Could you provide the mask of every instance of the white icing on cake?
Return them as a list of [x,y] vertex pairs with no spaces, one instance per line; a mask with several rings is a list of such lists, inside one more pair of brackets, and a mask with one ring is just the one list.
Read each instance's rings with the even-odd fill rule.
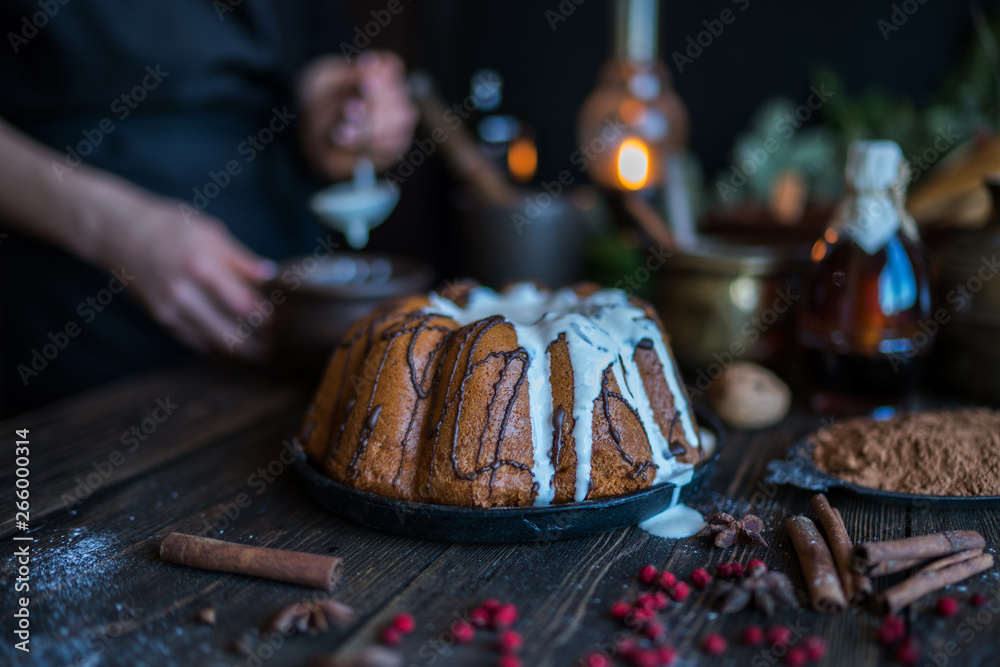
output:
[[686,442],[697,448],[699,439],[679,378],[658,326],[620,290],[605,289],[580,299],[570,288],[554,291],[540,290],[532,283],[517,283],[500,294],[482,285],[471,289],[466,307],[460,307],[432,292],[429,306],[425,311],[443,314],[463,326],[499,314],[514,326],[520,346],[526,350],[529,360],[527,374],[534,454],[533,475],[539,487],[535,505],[550,505],[554,496],[554,467],[550,457],[553,438],[549,345],[563,333],[566,340],[574,376],[573,436],[577,457],[575,501],[583,501],[589,490],[591,471],[593,401],[600,395],[603,370],[610,365],[623,397],[637,412],[648,434],[654,464],[658,467],[654,483],[677,480],[678,486],[690,480],[691,465],[679,462],[670,454],[669,445],[657,424],[649,397],[645,391],[633,353],[642,339],[650,341],[664,371],[664,378],[672,394]]

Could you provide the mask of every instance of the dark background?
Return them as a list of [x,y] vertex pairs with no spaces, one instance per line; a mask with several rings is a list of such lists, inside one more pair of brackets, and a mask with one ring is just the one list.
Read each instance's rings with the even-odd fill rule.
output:
[[[697,2],[666,2],[661,5],[660,52],[691,115],[691,147],[708,176],[725,167],[733,140],[763,100],[781,94],[800,104],[807,99],[818,67],[832,67],[848,94],[858,95],[875,88],[922,105],[945,84],[969,46],[977,42],[970,17],[970,4],[940,0],[885,2],[862,0],[804,2],[751,0],[745,11],[739,9],[746,1],[710,0]],[[567,0],[561,6],[575,10],[553,30],[545,11],[559,12],[559,0],[506,0],[502,2],[473,2],[458,0],[403,1],[404,10],[373,41],[372,47],[397,50],[412,68],[431,72],[445,101],[456,102],[467,96],[470,77],[478,68],[492,67],[504,77],[505,110],[533,123],[539,132],[539,178],[550,179],[569,165],[569,156],[576,149],[575,128],[577,109],[594,85],[597,69],[611,50],[611,9],[609,1],[585,0],[578,6]],[[451,215],[446,202],[449,183],[436,159],[409,180],[399,211],[373,237],[374,244],[390,250],[428,253],[442,265]],[[737,17],[681,74],[677,72],[672,55],[728,7]],[[368,12],[384,9],[388,0],[355,0],[346,15],[359,26],[372,19]],[[877,21],[890,19],[894,5],[914,10],[905,23],[885,39]],[[425,233],[417,239],[403,230],[416,216],[422,217]],[[997,9],[997,1],[980,3],[988,17]]]

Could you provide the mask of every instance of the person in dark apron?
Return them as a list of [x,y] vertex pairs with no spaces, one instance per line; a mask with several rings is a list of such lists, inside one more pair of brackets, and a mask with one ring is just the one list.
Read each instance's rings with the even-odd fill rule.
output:
[[343,27],[328,2],[265,0],[177,0],[166,4],[95,0],[76,2],[15,0],[0,7],[5,42],[0,49],[0,326],[2,333],[2,413],[8,416],[132,372],[181,362],[201,351],[257,360],[264,352],[254,339],[232,345],[236,323],[261,303],[260,285],[276,270],[273,260],[312,250],[322,233],[306,204],[309,195],[327,182],[348,177],[362,136],[377,167],[387,168],[410,143],[417,116],[406,91],[402,62],[390,53],[365,53],[348,61],[341,57]]

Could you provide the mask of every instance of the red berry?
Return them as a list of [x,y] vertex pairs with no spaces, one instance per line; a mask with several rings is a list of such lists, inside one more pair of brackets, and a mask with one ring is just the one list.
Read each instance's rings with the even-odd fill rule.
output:
[[746,565],[746,570],[748,574],[758,573],[756,572],[762,573],[767,571],[767,566],[762,560],[758,559],[753,559]]
[[658,667],[659,663],[657,652],[655,649],[648,649],[646,650],[638,649],[631,658],[632,664],[636,667]]
[[695,588],[702,589],[706,588],[711,581],[711,575],[703,568],[697,568],[691,572],[690,579],[691,583]]
[[456,643],[462,644],[470,642],[473,640],[475,633],[475,627],[470,623],[465,621],[457,620],[450,627]]
[[734,578],[740,578],[744,576],[744,568],[742,564],[738,563],[730,563],[730,576]]
[[500,657],[497,663],[497,667],[521,667],[522,663],[521,659],[517,656],[508,654]]
[[713,633],[705,637],[702,643],[701,647],[704,652],[710,655],[720,655],[727,649],[727,643],[724,637],[717,633]]
[[825,656],[826,650],[825,642],[821,637],[813,635],[807,637],[803,640],[802,647],[806,653],[807,657],[810,661],[819,661]]
[[402,641],[402,634],[397,630],[391,627],[387,627],[382,630],[379,638],[380,642],[388,646],[399,646]]
[[683,601],[689,594],[690,590],[687,584],[683,582],[677,582],[668,592],[673,601],[679,602]]
[[516,607],[510,603],[501,605],[493,614],[493,627],[498,629],[508,627],[514,624],[518,618],[518,613]]
[[905,622],[901,618],[894,616],[886,616],[877,634],[877,641],[886,646],[894,644],[902,639],[905,634]]
[[807,655],[805,650],[799,647],[794,647],[785,652],[784,660],[785,664],[795,667],[801,667],[807,663]]
[[743,643],[750,646],[756,646],[763,642],[765,638],[763,629],[758,626],[750,626],[743,632],[742,639]]
[[619,600],[611,605],[610,612],[613,617],[620,620],[624,619],[632,609],[632,606],[627,602],[623,600]]
[[660,665],[664,667],[668,667],[676,661],[677,654],[675,649],[669,646],[662,646],[655,650]]
[[958,613],[959,607],[957,600],[951,597],[941,597],[936,604],[936,609],[939,614],[944,617],[950,617]]
[[415,627],[415,621],[412,615],[406,612],[401,612],[394,617],[391,623],[394,629],[403,634],[408,634],[414,631]]
[[647,638],[655,642],[659,640],[665,633],[665,629],[663,625],[655,622],[651,622],[644,627],[643,632]]
[[644,584],[649,584],[653,582],[658,575],[658,570],[651,564],[645,564],[640,570],[638,576],[639,581]]
[[635,603],[635,607],[641,609],[654,609],[656,606],[656,600],[652,593],[644,593],[638,597]]
[[636,654],[637,648],[635,640],[630,638],[624,638],[617,641],[616,646],[617,654],[626,660],[631,659],[632,656]]
[[655,617],[655,612],[650,609],[634,609],[630,617],[626,619],[626,624],[632,627],[640,627],[652,621]]
[[499,600],[491,598],[487,598],[481,603],[481,607],[491,614],[500,608],[502,604]]
[[919,641],[912,636],[907,636],[896,650],[893,658],[898,662],[907,667],[911,667],[917,664],[919,660],[921,652],[921,647]]
[[665,592],[661,591],[657,591],[654,595],[654,609],[659,610],[666,609],[669,605],[669,597]]
[[975,607],[981,607],[987,604],[988,600],[987,596],[981,593],[977,593],[972,595],[970,600],[971,604]]
[[584,657],[583,664],[587,667],[611,667],[612,663],[604,654],[598,653],[592,653]]
[[666,590],[670,588],[676,584],[677,580],[674,574],[668,571],[663,571],[659,576],[657,582],[660,587]]
[[787,646],[791,638],[791,630],[786,626],[776,625],[768,628],[765,633],[765,639],[770,646]]
[[508,630],[500,634],[500,635],[497,641],[497,646],[500,651],[506,653],[511,653],[515,652],[523,645],[523,641],[521,637],[517,632]]
[[719,578],[725,579],[730,577],[732,572],[731,563],[719,563],[715,569],[715,576]]
[[[489,623],[491,614],[488,610],[481,606],[472,610],[469,615],[470,622],[477,627],[486,627]],[[626,611],[623,613],[627,613],[628,607],[627,603],[623,603],[626,605]],[[614,609],[614,604],[611,608]]]

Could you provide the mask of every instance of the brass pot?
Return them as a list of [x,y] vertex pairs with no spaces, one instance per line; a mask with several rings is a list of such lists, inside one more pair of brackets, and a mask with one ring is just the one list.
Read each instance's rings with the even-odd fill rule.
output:
[[678,252],[668,259],[661,271],[655,304],[670,338],[672,348],[679,363],[698,382],[710,382],[726,367],[736,361],[752,361],[779,369],[795,344],[795,307],[801,295],[802,280],[809,263],[809,246],[800,242],[773,242],[763,245],[752,236],[714,236],[707,239],[703,236],[695,252]]
[[984,229],[955,233],[931,255],[931,276],[934,295],[934,322],[938,327],[933,364],[936,376],[952,391],[985,401],[1000,403],[1000,274],[1000,216],[996,213],[1000,200],[1000,176],[987,181],[987,186],[993,199],[993,214]]

